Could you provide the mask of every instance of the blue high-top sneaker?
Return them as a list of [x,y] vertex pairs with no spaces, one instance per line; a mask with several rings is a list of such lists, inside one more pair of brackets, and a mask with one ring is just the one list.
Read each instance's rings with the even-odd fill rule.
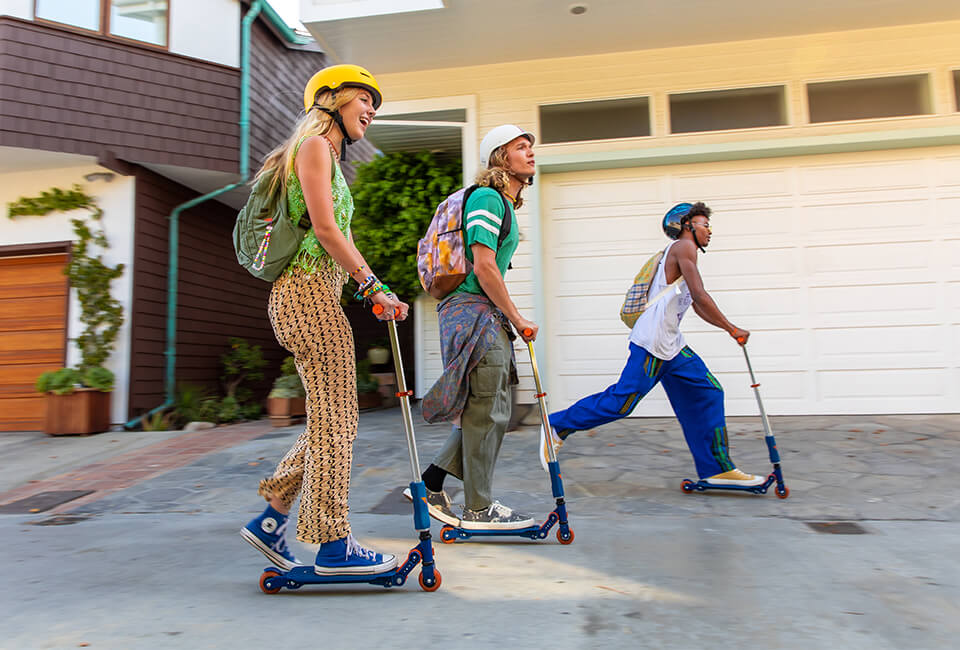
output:
[[262,514],[248,523],[248,524],[239,531],[242,537],[261,552],[278,567],[287,571],[303,565],[296,560],[286,543],[285,536],[288,520],[288,516],[276,511],[272,506],[268,506]]
[[344,538],[321,544],[315,562],[314,570],[317,575],[362,575],[383,573],[396,568],[397,560],[393,554],[383,554],[362,547],[351,534]]

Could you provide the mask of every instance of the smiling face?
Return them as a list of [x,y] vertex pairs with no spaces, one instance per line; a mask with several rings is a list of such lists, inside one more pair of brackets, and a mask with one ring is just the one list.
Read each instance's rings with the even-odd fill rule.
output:
[[521,180],[525,180],[534,177],[536,170],[533,146],[528,138],[524,136],[520,136],[503,146],[507,171]]
[[360,89],[358,95],[342,106],[339,110],[345,127],[351,139],[357,141],[364,137],[365,133],[376,113],[372,94],[368,90]]

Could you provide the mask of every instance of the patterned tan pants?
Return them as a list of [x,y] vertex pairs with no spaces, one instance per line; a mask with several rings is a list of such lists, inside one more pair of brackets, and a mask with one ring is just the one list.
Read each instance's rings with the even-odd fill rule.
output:
[[268,312],[277,340],[293,355],[306,391],[306,427],[294,445],[279,463],[272,477],[260,481],[259,494],[268,500],[277,497],[288,507],[302,491],[296,538],[303,543],[318,544],[343,538],[350,533],[348,500],[352,461],[353,444],[357,434],[358,412],[353,334],[339,301],[344,278],[340,271],[324,270],[309,275],[298,268],[292,275],[285,275],[274,282],[268,305]]

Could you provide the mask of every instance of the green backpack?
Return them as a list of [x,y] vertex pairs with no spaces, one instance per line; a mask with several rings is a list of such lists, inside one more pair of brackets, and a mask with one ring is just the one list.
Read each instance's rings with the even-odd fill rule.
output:
[[239,211],[233,232],[234,247],[239,264],[249,271],[253,276],[271,283],[280,276],[298,251],[300,244],[311,226],[309,215],[305,213],[300,219],[300,223],[295,225],[289,217],[287,197],[284,191],[269,191],[273,176],[266,176],[257,180],[244,207]]

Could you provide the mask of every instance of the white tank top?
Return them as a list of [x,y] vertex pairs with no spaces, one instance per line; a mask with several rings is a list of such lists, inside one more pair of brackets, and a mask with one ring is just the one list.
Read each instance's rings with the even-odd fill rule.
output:
[[[692,303],[692,297],[686,284],[681,278],[668,293],[644,311],[631,330],[630,341],[646,350],[654,356],[663,360],[672,360],[686,344],[684,337],[680,330],[680,323],[685,313]],[[649,291],[649,296],[651,300],[667,287],[665,276],[665,262],[674,240],[665,249]]]

